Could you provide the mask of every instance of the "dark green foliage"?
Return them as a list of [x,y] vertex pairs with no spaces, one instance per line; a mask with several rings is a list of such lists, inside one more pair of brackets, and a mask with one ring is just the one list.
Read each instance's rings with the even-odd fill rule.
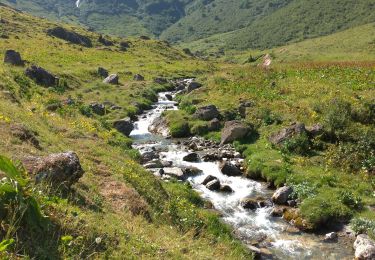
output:
[[310,141],[308,137],[304,132],[303,134],[297,135],[288,140],[284,142],[280,150],[284,153],[290,154],[292,153],[300,155],[307,155],[310,151]]
[[350,224],[351,227],[356,234],[369,234],[371,237],[371,234],[374,238],[375,234],[375,222],[374,220],[370,220],[363,218],[353,218]]
[[347,102],[340,99],[333,99],[329,104],[326,109],[325,120],[325,125],[328,131],[333,135],[338,134],[339,131],[342,130],[349,124],[351,116],[351,107],[350,103]]
[[352,209],[361,209],[363,206],[361,198],[359,196],[355,196],[351,191],[346,190],[339,192],[339,200],[345,205]]

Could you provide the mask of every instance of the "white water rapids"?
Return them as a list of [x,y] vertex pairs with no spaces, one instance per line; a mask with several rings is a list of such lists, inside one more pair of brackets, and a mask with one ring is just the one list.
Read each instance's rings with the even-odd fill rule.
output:
[[[134,147],[142,152],[146,149],[151,147],[162,146],[164,151],[159,154],[164,160],[172,161],[174,167],[185,166],[193,166],[202,170],[202,174],[188,179],[194,189],[200,193],[201,197],[211,202],[216,210],[220,212],[224,221],[232,226],[237,236],[246,244],[259,243],[261,247],[272,253],[272,257],[265,257],[265,259],[332,259],[336,260],[351,259],[353,254],[351,248],[343,246],[337,243],[327,243],[321,242],[322,236],[300,232],[280,218],[270,216],[271,207],[260,208],[255,211],[247,210],[243,208],[239,205],[240,200],[247,197],[263,197],[268,198],[273,194],[264,184],[242,177],[230,177],[222,174],[218,166],[218,162],[207,162],[191,163],[181,160],[188,152],[172,141],[162,137],[151,134],[148,130],[149,125],[165,110],[170,109],[178,109],[175,102],[166,100],[165,95],[173,93],[159,93],[159,102],[155,104],[153,109],[144,113],[135,124],[135,128],[131,135],[134,140]],[[216,176],[222,184],[227,184],[233,189],[233,193],[223,193],[209,190],[200,183],[209,175]]]

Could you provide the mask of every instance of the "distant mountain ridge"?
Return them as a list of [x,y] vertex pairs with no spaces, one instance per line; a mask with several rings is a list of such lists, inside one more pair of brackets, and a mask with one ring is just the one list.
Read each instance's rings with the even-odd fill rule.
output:
[[82,24],[104,33],[123,36],[136,35],[146,35],[156,37],[173,42],[189,42],[211,37],[216,36],[221,38],[223,49],[269,48],[306,39],[330,34],[360,25],[375,21],[375,0],[232,0],[77,0],[0,0],[2,2],[39,16]]

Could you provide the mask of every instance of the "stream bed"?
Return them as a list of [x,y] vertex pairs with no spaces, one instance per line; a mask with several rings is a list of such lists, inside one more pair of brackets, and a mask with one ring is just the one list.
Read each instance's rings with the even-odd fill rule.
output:
[[[161,159],[173,162],[173,167],[188,167],[192,166],[201,170],[201,174],[192,176],[187,179],[203,199],[210,201],[215,209],[220,212],[224,221],[233,227],[235,234],[247,245],[255,244],[258,248],[262,248],[266,253],[262,255],[262,259],[333,259],[338,260],[353,259],[353,252],[352,245],[341,240],[331,243],[323,242],[324,236],[301,232],[281,218],[271,216],[272,207],[268,206],[251,211],[240,206],[240,200],[247,197],[254,198],[261,196],[267,198],[272,197],[273,191],[267,188],[266,184],[243,177],[230,177],[223,174],[219,168],[219,162],[189,162],[183,161],[183,157],[189,153],[188,148],[184,146],[180,140],[174,140],[150,133],[148,129],[152,122],[166,110],[177,110],[176,102],[167,100],[166,94],[174,96],[174,92],[159,93],[159,101],[155,103],[152,110],[145,111],[139,118],[130,136],[134,139],[134,147],[142,153],[152,150],[158,150]],[[234,192],[224,193],[216,191],[211,191],[201,184],[208,175],[216,176],[222,184],[229,185]]]

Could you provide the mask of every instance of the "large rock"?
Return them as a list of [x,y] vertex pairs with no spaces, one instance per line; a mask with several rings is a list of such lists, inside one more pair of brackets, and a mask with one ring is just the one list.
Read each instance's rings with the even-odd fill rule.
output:
[[103,80],[103,83],[109,84],[113,84],[115,85],[119,84],[119,76],[116,74],[112,74],[110,75]]
[[48,87],[55,86],[58,84],[58,78],[54,75],[46,70],[38,66],[37,66],[34,65],[29,68],[27,68],[25,72],[26,76],[27,76],[32,79],[38,84]]
[[168,126],[167,120],[164,118],[160,116],[160,117],[155,118],[151,124],[149,125],[148,129],[151,133],[158,134],[162,135],[162,136],[166,137],[170,136],[170,132]]
[[190,153],[183,157],[183,160],[189,162],[198,162],[199,160],[200,159],[198,154],[196,153]]
[[194,115],[195,118],[202,120],[208,121],[218,117],[219,116],[219,112],[216,107],[217,106],[212,105],[208,105],[208,106],[201,107],[197,109]]
[[139,74],[135,74],[133,78],[135,81],[143,81],[144,79],[144,77],[143,76]]
[[165,167],[167,168],[163,168],[165,174],[178,179],[180,180],[184,180],[186,176],[185,175],[184,171],[180,168],[176,167]]
[[315,137],[323,133],[324,131],[324,127],[323,125],[318,123],[319,124],[315,124],[309,127],[306,127],[306,130],[309,136],[311,137]]
[[59,186],[64,185],[69,187],[76,182],[81,178],[84,172],[81,167],[79,159],[76,153],[69,151],[69,152],[53,154],[49,155],[45,157],[37,157],[31,156],[27,157],[22,160],[24,166],[29,174],[34,175],[37,182],[44,181],[49,182],[55,186]]
[[290,195],[292,194],[293,190],[291,187],[285,186],[276,190],[272,197],[272,201],[276,204],[282,205],[286,204]]
[[206,184],[206,188],[212,191],[218,191],[220,189],[221,185],[219,180],[218,179],[214,179],[216,180],[213,180],[209,182]]
[[7,63],[16,66],[23,66],[24,64],[24,62],[21,57],[20,53],[13,50],[6,50],[4,58],[4,63]]
[[227,123],[226,121],[224,128],[221,133],[221,144],[225,144],[230,143],[236,140],[246,137],[246,136],[251,130],[251,128],[247,126],[243,123],[239,121],[228,121]]
[[224,162],[219,165],[219,167],[220,169],[223,174],[229,176],[241,176],[243,174],[240,169],[233,165],[227,162]]
[[114,128],[118,130],[118,131],[126,136],[129,136],[132,131],[134,130],[134,126],[130,118],[123,118],[125,119],[118,120],[113,123]]
[[256,199],[249,198],[245,198],[241,200],[240,203],[241,206],[246,209],[257,210],[255,209],[259,208],[259,205]]
[[297,135],[299,135],[306,132],[305,125],[302,123],[294,123],[290,126],[285,128],[280,131],[273,134],[269,137],[270,142],[275,145],[279,145],[286,141],[287,140]]
[[355,259],[362,260],[374,260],[375,258],[375,242],[369,238],[369,236],[363,234],[359,234],[361,235],[358,235],[355,241],[353,246],[355,250]]
[[78,44],[87,47],[92,47],[92,43],[89,37],[84,36],[72,31],[70,31],[62,27],[59,26],[48,30],[47,29],[47,33],[49,36],[53,36],[64,40],[70,42],[74,44]]
[[159,157],[159,156],[156,151],[148,151],[141,154],[141,161],[142,163],[146,163],[155,159],[158,159]]
[[212,119],[208,124],[208,130],[211,131],[216,131],[220,129],[221,125],[220,121],[216,118]]
[[208,185],[206,184],[214,180],[217,180],[218,178],[214,176],[210,175],[208,175],[201,184],[204,185]]
[[103,78],[107,78],[109,75],[108,69],[107,71],[105,68],[101,67],[99,67],[98,70],[98,74]]
[[188,93],[192,91],[201,87],[202,85],[200,83],[193,81],[191,82],[187,85],[186,89]]
[[228,185],[223,185],[220,187],[220,191],[226,193],[232,193],[233,191],[233,189]]

